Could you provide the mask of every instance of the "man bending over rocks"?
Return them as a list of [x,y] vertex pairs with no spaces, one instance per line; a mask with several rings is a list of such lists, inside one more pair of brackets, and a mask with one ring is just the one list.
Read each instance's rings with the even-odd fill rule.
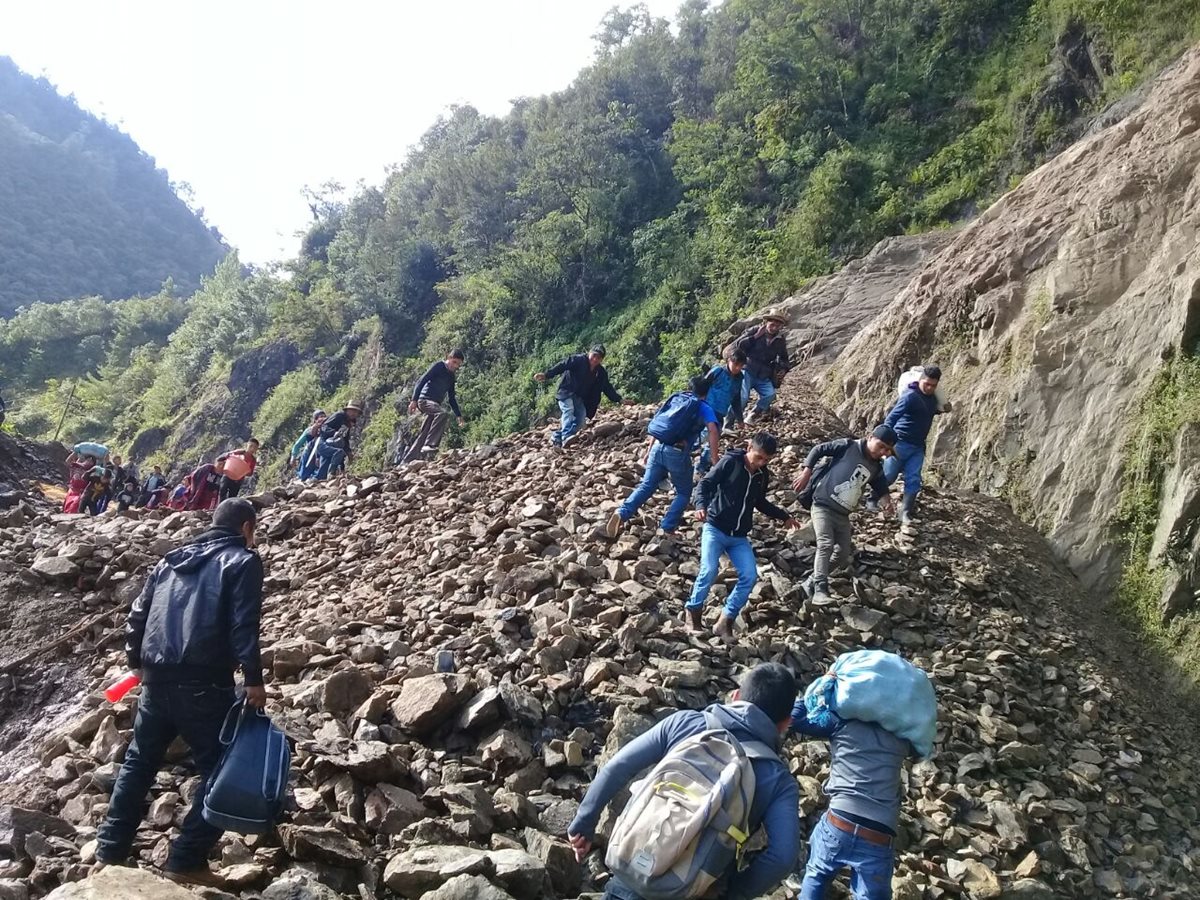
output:
[[[673,753],[682,753],[681,743],[713,729],[723,729],[743,747],[753,771],[754,785],[747,818],[748,826],[742,841],[763,826],[767,836],[767,846],[742,870],[734,858],[723,872],[706,873],[718,879],[707,894],[733,900],[743,900],[768,895],[795,866],[799,852],[799,792],[795,780],[777,754],[780,736],[788,731],[796,683],[790,671],[782,665],[767,662],[752,669],[744,677],[730,704],[711,705],[705,711],[676,711],[645,734],[630,742],[600,769],[567,833],[578,860],[582,861],[591,849],[598,821],[605,806],[643,770],[658,764]],[[609,900],[640,900],[640,895],[617,873],[608,883],[605,896]],[[703,863],[702,853],[720,853],[711,846],[729,831],[727,821],[702,838],[690,863]],[[685,867],[696,878],[706,875],[695,866]],[[679,814],[686,825],[687,810]],[[712,821],[722,818],[723,808]]]
[[179,735],[187,744],[202,780],[164,868],[166,877],[176,882],[220,886],[206,859],[223,832],[205,821],[202,813],[210,775],[221,756],[219,734],[226,714],[235,701],[233,670],[241,665],[247,703],[262,709],[266,701],[259,651],[259,634],[264,566],[254,548],[255,508],[245,499],[233,498],[221,502],[213,517],[212,527],[186,545],[167,554],[156,566],[131,610],[126,629],[126,652],[131,669],[140,670],[143,682],[132,739],[112,792],[107,818],[98,833],[97,858],[101,865],[122,865],[126,861],[143,814],[145,799],[171,743]]
[[817,544],[813,572],[801,587],[817,606],[832,603],[829,593],[829,574],[834,566],[852,566],[854,550],[850,515],[858,506],[868,485],[885,511],[892,512],[882,461],[891,455],[896,442],[896,434],[888,425],[881,425],[866,439],[843,438],[818,444],[810,452],[793,487],[802,495],[813,480],[811,513]]
[[726,454],[697,485],[695,493],[696,519],[702,523],[700,569],[690,597],[685,606],[685,617],[691,631],[703,630],[703,608],[718,573],[722,556],[728,556],[739,577],[714,627],[714,633],[727,643],[735,643],[734,627],[737,616],[744,607],[757,580],[756,558],[748,537],[753,524],[753,514],[755,509],[791,528],[800,525],[789,512],[770,502],[766,497],[770,476],[767,464],[777,451],[778,443],[772,434],[761,432],[755,436],[746,450],[733,450]]

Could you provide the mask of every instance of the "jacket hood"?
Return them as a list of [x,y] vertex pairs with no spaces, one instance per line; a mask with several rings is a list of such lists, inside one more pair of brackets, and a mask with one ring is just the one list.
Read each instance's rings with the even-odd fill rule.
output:
[[728,704],[717,704],[709,707],[706,712],[713,714],[716,719],[737,738],[761,741],[773,749],[778,749],[780,742],[780,734],[777,726],[764,711],[755,705],[744,701],[738,701]]
[[212,528],[198,535],[192,542],[169,553],[163,559],[172,570],[182,573],[191,572],[199,568],[213,556],[230,547],[246,548],[245,538],[230,529]]

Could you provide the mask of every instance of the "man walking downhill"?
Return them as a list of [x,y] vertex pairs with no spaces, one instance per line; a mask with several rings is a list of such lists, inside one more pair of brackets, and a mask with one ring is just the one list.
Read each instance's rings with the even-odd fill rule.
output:
[[575,354],[563,360],[544,372],[535,374],[534,380],[542,384],[549,378],[562,375],[556,394],[562,417],[560,428],[552,433],[551,442],[555,447],[563,447],[573,438],[589,417],[586,397],[595,390],[601,392],[614,403],[632,405],[633,400],[624,400],[611,384],[603,362],[606,355],[606,349],[603,344],[595,344],[587,354]]
[[165,876],[177,882],[221,886],[206,860],[223,832],[205,822],[202,813],[210,776],[221,754],[219,735],[226,714],[235,701],[234,668],[242,667],[246,702],[261,709],[266,701],[260,660],[259,635],[264,567],[254,550],[255,509],[247,500],[234,498],[222,502],[213,516],[212,527],[186,545],[167,554],[156,566],[131,610],[126,629],[126,652],[130,668],[140,671],[143,680],[132,740],[113,788],[107,818],[98,831],[97,858],[102,865],[120,865],[128,859],[150,789],[171,743],[179,735],[187,744],[202,780],[165,864]]
[[702,524],[700,569],[690,597],[685,606],[685,617],[690,631],[703,631],[703,607],[719,572],[721,556],[727,556],[737,573],[737,581],[713,630],[726,643],[735,643],[734,628],[737,617],[746,604],[757,579],[756,558],[748,536],[753,524],[753,514],[755,509],[791,528],[800,525],[789,512],[770,502],[766,496],[770,478],[767,465],[778,449],[777,439],[769,433],[761,432],[755,436],[746,450],[734,450],[727,453],[697,485],[695,494],[696,518]]
[[793,487],[799,493],[804,492],[812,480],[819,461],[828,460],[815,476],[818,480],[812,490],[811,515],[817,542],[813,573],[802,584],[803,591],[818,605],[832,603],[829,593],[829,574],[834,567],[852,566],[854,551],[850,515],[858,506],[868,485],[885,512],[892,512],[892,506],[883,474],[883,460],[891,454],[896,441],[896,435],[889,426],[879,425],[867,439],[843,438],[818,444],[810,452]]
[[354,401],[346,405],[343,410],[336,413],[326,420],[320,431],[320,442],[316,450],[318,467],[313,476],[315,480],[323,480],[333,473],[343,470],[345,462],[352,457],[350,438],[350,434],[362,411],[360,406]]
[[318,436],[327,416],[324,410],[317,409],[313,412],[311,421],[293,444],[290,451],[288,466],[289,471],[295,469],[298,480],[305,481],[315,469],[315,465],[309,461],[314,460]]
[[[675,712],[646,733],[627,744],[599,770],[567,832],[577,860],[582,861],[591,849],[599,819],[606,805],[641,772],[659,763],[680,743],[716,726],[727,731],[744,746],[765,745],[767,752],[751,756],[754,790],[749,813],[749,835],[762,826],[767,836],[767,847],[749,858],[744,868],[737,860],[724,872],[714,873],[719,879],[708,895],[733,900],[746,900],[767,895],[793,870],[799,855],[799,790],[794,778],[776,753],[781,735],[788,731],[796,681],[788,669],[777,663],[764,663],[747,672],[729,704],[715,704],[706,709]],[[605,900],[640,900],[640,896],[617,876],[606,885]]]
[[461,349],[455,348],[448,353],[445,359],[434,363],[417,382],[408,408],[410,413],[423,412],[426,417],[422,427],[404,455],[403,462],[434,458],[442,441],[449,417],[442,405],[448,403],[461,428],[465,422],[458,405],[455,390],[456,374],[466,357]]
[[788,348],[783,330],[788,324],[788,318],[776,309],[770,309],[763,315],[764,323],[749,329],[736,341],[734,349],[742,351],[747,357],[746,370],[743,377],[742,408],[749,410],[751,391],[757,393],[758,399],[753,410],[747,412],[746,420],[750,421],[768,411],[774,401],[777,385],[789,369]]
[[[745,424],[744,420],[742,396],[744,379],[744,371],[747,360],[746,354],[742,350],[732,349],[723,364],[712,367],[706,378],[709,384],[707,401],[717,417],[718,430],[735,428]],[[701,451],[696,464],[697,477],[702,477],[717,461],[720,453],[711,453],[704,446],[704,436],[703,431],[700,436]]]
[[703,452],[715,455],[719,452],[719,434],[716,415],[705,399],[708,392],[708,380],[698,376],[690,381],[690,390],[674,394],[662,405],[649,425],[650,442],[643,480],[617,511],[613,512],[605,526],[608,538],[616,538],[624,526],[668,478],[676,493],[661,523],[661,528],[667,534],[674,534],[678,528],[692,494],[693,480],[691,445],[698,427],[704,427],[708,443]]
[[948,401],[940,405],[936,393],[941,374],[937,365],[924,366],[920,378],[908,386],[885,419],[885,423],[895,431],[897,438],[894,455],[884,463],[884,472],[889,488],[902,473],[904,477],[904,489],[900,514],[901,525],[911,525],[915,520],[917,498],[922,486],[921,474],[925,457],[926,442],[935,416],[952,411],[952,406]]

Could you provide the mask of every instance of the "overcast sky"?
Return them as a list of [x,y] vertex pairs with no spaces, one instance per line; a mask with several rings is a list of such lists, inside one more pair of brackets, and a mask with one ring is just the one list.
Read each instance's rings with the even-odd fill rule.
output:
[[[299,191],[332,179],[351,187],[361,179],[375,184],[450,104],[469,103],[490,114],[504,114],[512,99],[565,88],[594,55],[591,36],[614,0],[324,0],[68,0],[6,4],[0,36],[0,55],[10,55],[27,73],[44,75],[88,110],[118,124],[178,182],[188,182],[207,217],[241,253],[243,261],[261,263],[292,256],[309,214]],[[681,0],[643,0],[654,15],[672,18]]]

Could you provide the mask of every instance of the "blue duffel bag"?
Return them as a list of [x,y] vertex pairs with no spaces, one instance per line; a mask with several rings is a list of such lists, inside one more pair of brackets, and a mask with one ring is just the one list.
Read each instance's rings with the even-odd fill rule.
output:
[[219,737],[224,750],[211,779],[203,810],[203,818],[214,827],[243,834],[261,834],[271,830],[284,805],[290,764],[290,748],[284,734],[262,710],[256,710],[241,700],[229,709]]

